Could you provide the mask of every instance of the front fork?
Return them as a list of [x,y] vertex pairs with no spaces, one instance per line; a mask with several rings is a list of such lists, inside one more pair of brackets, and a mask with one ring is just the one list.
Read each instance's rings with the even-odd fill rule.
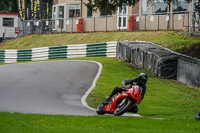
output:
[[127,96],[126,96],[118,106],[122,106],[125,102],[127,98]]

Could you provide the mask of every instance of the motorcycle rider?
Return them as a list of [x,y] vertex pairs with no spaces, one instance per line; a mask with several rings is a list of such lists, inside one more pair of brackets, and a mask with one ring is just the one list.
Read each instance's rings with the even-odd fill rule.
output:
[[[105,101],[103,101],[104,106],[105,105],[108,104],[110,100],[115,94],[120,93],[126,90],[131,88],[133,84],[134,85],[138,85],[140,87],[141,91],[141,99],[139,103],[143,100],[146,90],[146,83],[148,79],[148,78],[147,74],[143,73],[140,73],[138,77],[139,78],[134,78],[126,80],[123,80],[122,83],[122,87],[115,87],[109,96],[106,97]],[[137,105],[133,107],[133,111],[132,112],[136,113],[138,108],[137,109]],[[127,88],[126,89],[126,85],[128,85],[129,83],[129,87]]]

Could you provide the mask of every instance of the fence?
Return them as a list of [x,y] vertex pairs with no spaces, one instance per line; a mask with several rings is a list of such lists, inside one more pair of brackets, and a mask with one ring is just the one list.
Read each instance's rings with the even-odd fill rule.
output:
[[64,58],[83,57],[96,57],[101,56],[112,57],[116,57],[116,48],[117,42],[106,42],[106,43],[86,44],[69,45],[50,47],[45,47],[29,49],[21,50],[0,50],[0,62],[3,63],[12,63],[21,61],[25,61],[44,60],[51,59]]
[[191,13],[191,24],[190,33],[195,35],[199,35],[200,37],[200,9]]
[[[193,16],[191,16],[191,12],[174,12],[172,13],[168,12],[164,14],[133,14],[121,16],[119,15],[106,16],[94,17],[87,17],[83,18],[83,31],[81,32],[87,32],[108,31],[137,31],[158,30],[181,30],[189,32],[189,31],[193,31],[192,26],[194,30],[194,25],[191,24],[191,20]],[[23,30],[24,34],[45,33],[54,32],[71,32],[69,33],[77,32],[77,23],[79,23],[79,18],[70,18],[66,19],[60,19],[44,20],[40,20],[24,21],[23,24]],[[197,24],[194,31],[199,32],[200,29],[198,29]]]
[[53,24],[52,20],[26,20],[28,21],[23,21],[22,24],[22,30],[23,34],[35,34],[35,33],[37,34],[50,33],[52,32]]
[[155,44],[146,42],[133,42],[126,41],[122,42],[118,42],[117,47],[117,58],[118,58],[131,61],[134,64],[141,68],[147,69],[149,71],[155,74],[157,77],[171,79],[176,79],[181,82],[187,84],[200,87],[200,62],[195,59],[173,52],[167,49]]

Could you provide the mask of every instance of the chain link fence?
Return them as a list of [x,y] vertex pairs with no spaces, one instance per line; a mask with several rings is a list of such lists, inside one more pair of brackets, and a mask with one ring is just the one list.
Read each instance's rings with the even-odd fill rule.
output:
[[80,22],[80,18],[57,19],[45,20],[30,20],[24,21],[22,22],[23,28],[23,34],[37,34],[50,33],[61,32],[59,33],[67,32],[71,33],[78,32],[97,32],[101,31],[105,32],[110,31],[148,31],[171,30],[180,30],[185,31],[189,33],[194,33],[198,34],[200,30],[199,19],[199,14],[195,13],[187,12],[181,12],[171,13],[169,12],[165,14],[140,14],[122,15],[124,16],[116,15],[107,16],[93,17],[83,17],[83,22]]
[[37,34],[50,33],[52,32],[53,24],[52,25],[53,20],[27,20],[22,22],[23,34]]
[[195,10],[197,11],[192,12],[191,17],[191,28],[190,33],[196,35],[200,36],[200,10]]

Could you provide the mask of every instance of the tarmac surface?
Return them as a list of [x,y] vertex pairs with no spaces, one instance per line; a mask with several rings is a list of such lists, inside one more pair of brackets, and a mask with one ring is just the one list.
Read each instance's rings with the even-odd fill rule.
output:
[[93,62],[83,61],[47,61],[43,62],[19,63],[16,64],[0,65],[0,112],[16,112],[25,113],[48,114],[56,114],[79,115],[96,115],[96,112],[82,105],[81,99],[87,91],[92,85],[94,79],[99,69],[99,65]]

